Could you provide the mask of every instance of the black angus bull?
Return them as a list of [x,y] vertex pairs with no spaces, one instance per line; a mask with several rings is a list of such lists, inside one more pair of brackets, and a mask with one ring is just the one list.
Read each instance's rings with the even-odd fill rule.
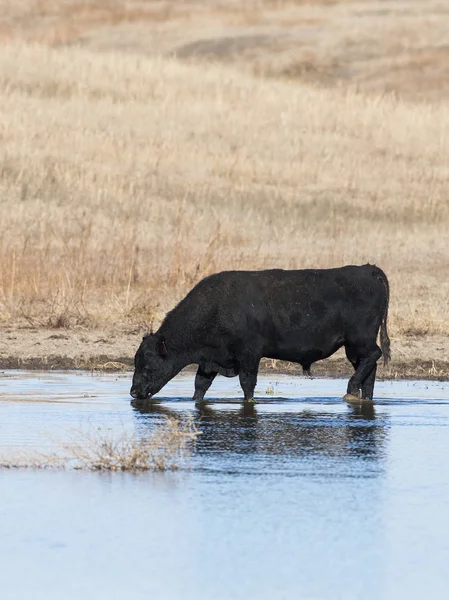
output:
[[[168,313],[158,331],[144,337],[135,356],[135,368],[131,390],[131,397],[142,399],[155,394],[188,364],[199,364],[195,380],[194,400],[200,402],[218,373],[230,377],[239,375],[245,402],[253,399],[260,359],[264,357],[300,363],[307,373],[312,363],[328,357],[344,345],[347,358],[356,370],[349,381],[347,390],[349,395],[372,399],[376,373],[376,362],[383,353],[385,364],[390,359],[390,342],[387,331],[387,319],[389,299],[389,285],[385,273],[376,266],[367,264],[330,269],[243,271],[231,271],[214,274],[200,281],[174,309]],[[380,348],[375,341],[380,328]]]

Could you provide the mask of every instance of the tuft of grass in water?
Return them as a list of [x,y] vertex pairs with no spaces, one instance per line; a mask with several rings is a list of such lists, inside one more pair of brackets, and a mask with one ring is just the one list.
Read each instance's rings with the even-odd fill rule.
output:
[[92,432],[81,432],[74,441],[62,443],[62,452],[55,452],[51,454],[42,454],[14,459],[0,459],[0,469],[33,468],[60,468],[95,471],[120,471],[135,472],[176,470],[189,454],[200,432],[192,417],[183,420],[165,417],[165,421],[146,435],[139,435],[122,431],[119,435],[111,430],[96,430]]

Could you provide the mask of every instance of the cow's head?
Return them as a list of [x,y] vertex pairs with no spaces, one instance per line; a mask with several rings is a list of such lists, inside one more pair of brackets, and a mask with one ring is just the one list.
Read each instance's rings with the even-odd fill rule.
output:
[[134,398],[139,399],[144,399],[157,393],[171,378],[174,374],[173,364],[167,355],[167,349],[165,339],[161,336],[157,334],[150,334],[143,337],[142,341],[135,355],[135,367],[130,395]]

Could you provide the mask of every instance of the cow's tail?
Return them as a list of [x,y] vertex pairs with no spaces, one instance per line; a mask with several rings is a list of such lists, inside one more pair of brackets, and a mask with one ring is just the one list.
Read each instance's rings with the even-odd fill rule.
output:
[[381,281],[385,288],[386,294],[386,300],[384,312],[381,323],[380,328],[380,344],[383,356],[384,366],[388,365],[391,358],[390,339],[388,334],[387,325],[389,302],[390,295],[389,284],[388,280],[384,272],[379,268],[377,276],[380,281]]

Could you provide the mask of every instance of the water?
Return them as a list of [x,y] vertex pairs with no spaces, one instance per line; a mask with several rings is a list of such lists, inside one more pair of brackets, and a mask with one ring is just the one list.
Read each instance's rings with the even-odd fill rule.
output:
[[449,443],[449,384],[438,382],[378,382],[375,406],[351,407],[340,401],[347,383],[343,380],[313,380],[283,376],[260,376],[256,396],[262,401],[247,410],[236,400],[240,395],[238,381],[218,378],[209,392],[213,402],[199,410],[188,399],[193,389],[192,375],[182,375],[165,387],[159,404],[131,406],[129,397],[130,375],[7,372],[0,375],[0,455],[10,455],[19,450],[37,451],[46,449],[85,426],[145,432],[165,415],[194,413],[203,432],[188,464],[182,471],[159,474],[104,474],[74,471],[0,471],[0,566],[3,600],[80,599],[237,600],[415,598],[448,598],[449,589],[449,476],[447,466]]

